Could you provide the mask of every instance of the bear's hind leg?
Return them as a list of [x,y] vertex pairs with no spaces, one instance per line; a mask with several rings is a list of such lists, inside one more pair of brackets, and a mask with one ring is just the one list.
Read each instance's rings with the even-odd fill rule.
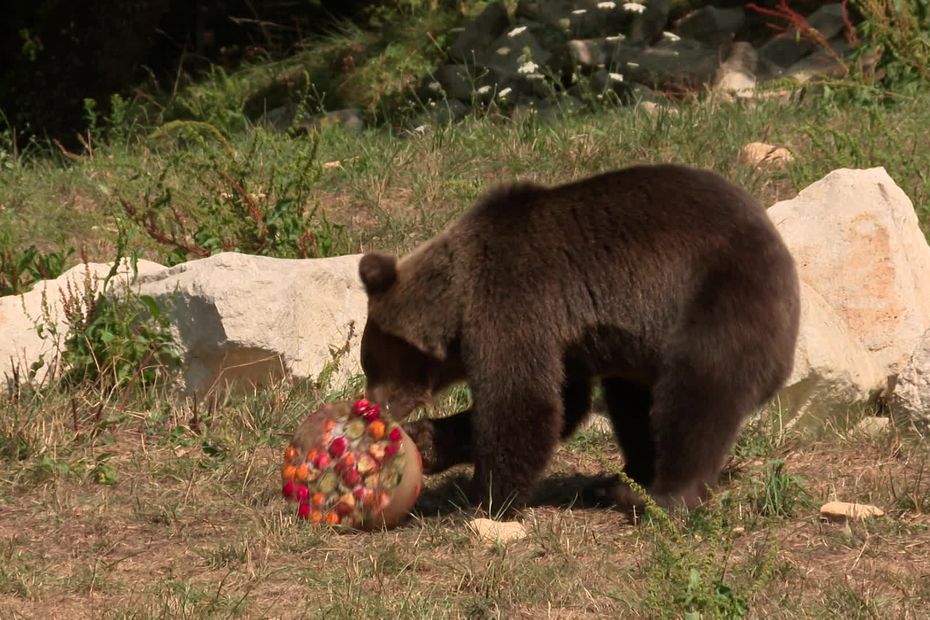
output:
[[650,418],[652,402],[651,391],[649,387],[635,382],[607,377],[602,380],[606,404],[616,438],[624,458],[624,472],[637,483],[646,487],[651,485],[655,476],[656,458],[656,446]]
[[563,416],[561,439],[565,440],[571,437],[588,415],[591,407],[591,393],[592,383],[590,378],[578,375],[567,378],[562,388]]

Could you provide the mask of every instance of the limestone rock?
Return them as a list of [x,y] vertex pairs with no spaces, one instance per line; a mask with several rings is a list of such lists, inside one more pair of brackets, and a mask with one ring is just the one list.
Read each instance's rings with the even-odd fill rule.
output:
[[[34,378],[35,382],[42,383],[55,363],[53,356],[67,334],[67,325],[63,311],[63,303],[70,291],[78,296],[82,294],[86,283],[100,290],[112,264],[90,263],[78,265],[68,270],[56,279],[37,282],[31,290],[21,295],[13,295],[0,298],[0,377],[8,386],[17,376],[21,382],[26,380],[30,366],[43,358],[45,363]],[[131,274],[129,265],[124,261],[119,267],[115,278],[109,286],[125,285]],[[163,266],[150,261],[140,260],[137,265],[139,276],[163,270]],[[37,332],[37,322],[44,325],[47,321],[59,335],[57,340],[50,335],[43,340]],[[43,317],[43,303],[47,308],[47,316]],[[50,331],[46,325],[46,334]]]
[[738,97],[751,97],[754,93],[758,60],[757,54],[752,45],[746,42],[737,42],[732,45],[726,60],[718,68],[715,74],[713,85],[714,90],[734,95]]
[[[814,50],[816,46],[808,39],[799,35],[798,31],[793,28],[767,41],[759,50],[760,55],[767,61],[783,68],[789,67]],[[832,39],[843,31],[845,24],[843,13],[842,3],[832,3],[820,7],[806,18],[811,27],[820,32],[826,40]]]
[[890,399],[891,413],[899,424],[914,423],[920,431],[930,430],[930,330],[923,335],[915,351],[898,375]]
[[720,64],[720,58],[717,50],[687,39],[665,39],[661,44],[643,49],[631,44],[623,44],[616,47],[611,63],[611,70],[623,74],[628,81],[641,83],[651,87],[662,87],[666,85],[694,85],[707,83],[712,80]]
[[859,341],[885,376],[895,375],[905,366],[930,325],[930,249],[919,226],[912,203],[882,167],[861,170],[839,169],[803,190],[796,198],[776,204],[767,210],[795,258],[801,280],[818,293],[841,320],[850,334]]
[[221,388],[233,382],[242,388],[285,376],[315,380],[329,374],[335,382],[358,373],[359,344],[367,310],[367,301],[357,274],[359,255],[319,259],[280,259],[234,253],[222,253],[208,258],[192,261],[140,277],[138,281],[139,292],[153,297],[171,318],[184,359],[183,379],[187,392],[202,396],[214,387]]
[[510,23],[509,17],[506,9],[502,2],[498,1],[488,5],[482,13],[468,24],[455,40],[449,50],[449,55],[457,61],[471,64],[475,62],[476,57],[482,54],[491,43],[506,30]]
[[846,414],[851,404],[869,400],[882,386],[885,376],[881,369],[832,307],[813,287],[801,281],[801,320],[792,373],[777,398],[790,419],[790,424],[803,431],[820,428],[824,420],[837,419]]
[[743,163],[754,166],[787,163],[793,161],[793,157],[788,149],[759,142],[753,142],[745,145],[740,149],[739,160]]
[[828,519],[841,521],[863,519],[883,516],[885,512],[873,505],[833,501],[823,505],[820,510],[820,515]]
[[[831,54],[823,50],[818,50],[795,63],[785,70],[784,75],[792,78],[800,83],[805,83],[819,77],[843,77],[847,72],[846,67]],[[831,43],[835,52],[841,56],[850,50],[851,46],[842,38]]]
[[481,518],[477,518],[469,522],[469,526],[481,540],[491,543],[495,543],[499,542],[504,544],[525,538],[527,534],[524,526],[518,522],[504,522]]
[[689,38],[713,45],[723,43],[731,39],[733,35],[741,30],[745,22],[745,10],[741,7],[737,7],[724,9],[710,6],[706,6],[690,13],[677,22],[675,32],[683,37]]
[[865,416],[854,428],[854,432],[867,437],[874,438],[879,436],[886,431],[890,423],[890,418],[874,416]]

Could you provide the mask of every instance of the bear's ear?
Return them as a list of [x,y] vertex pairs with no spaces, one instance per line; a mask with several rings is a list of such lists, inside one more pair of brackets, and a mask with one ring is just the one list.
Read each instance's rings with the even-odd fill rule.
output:
[[397,280],[397,262],[395,257],[377,253],[368,253],[361,258],[359,265],[359,274],[369,296],[383,293],[390,289]]

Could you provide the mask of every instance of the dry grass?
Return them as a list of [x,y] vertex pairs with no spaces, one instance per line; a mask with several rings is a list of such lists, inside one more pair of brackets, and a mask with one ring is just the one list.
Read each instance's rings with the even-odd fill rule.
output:
[[[522,517],[529,537],[504,548],[479,543],[464,525],[470,515],[459,507],[455,488],[468,468],[431,481],[409,523],[389,532],[343,534],[309,527],[295,521],[278,495],[277,466],[287,435],[305,413],[335,395],[282,384],[220,405],[196,433],[189,427],[190,406],[158,400],[122,408],[118,398],[106,401],[97,421],[93,394],[86,394],[75,424],[69,400],[58,396],[4,403],[0,480],[0,617],[157,617],[496,617],[519,618],[681,617],[687,608],[711,617],[811,617],[928,617],[930,604],[930,445],[890,430],[875,439],[846,434],[810,444],[789,435],[773,446],[767,424],[748,429],[711,505],[690,515],[632,525],[612,511],[575,506],[572,499],[585,478],[602,474],[601,457],[620,462],[610,437],[594,428],[582,431],[559,451],[535,503]],[[784,459],[785,475],[800,477],[798,496],[784,497],[791,516],[766,516],[757,502],[769,460]],[[820,522],[816,508],[833,498],[874,503],[886,510],[885,518],[846,525]],[[769,445],[767,452],[744,447]]]

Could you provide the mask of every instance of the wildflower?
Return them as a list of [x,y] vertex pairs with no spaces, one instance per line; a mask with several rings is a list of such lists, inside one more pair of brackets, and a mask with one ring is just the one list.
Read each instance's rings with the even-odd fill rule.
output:
[[573,9],[572,14],[577,15],[582,15],[586,13],[587,12],[586,9],[577,9],[579,10],[574,10]]
[[518,73],[526,74],[530,74],[536,72],[539,67],[535,62],[529,61],[521,65],[518,69]]
[[508,37],[514,37],[522,33],[527,30],[527,26],[519,26],[508,32]]
[[680,37],[672,32],[664,31],[662,34],[664,38],[672,42],[675,42],[680,41]]
[[607,1],[605,2],[599,2],[597,5],[598,8],[604,10],[611,10],[616,8],[616,3],[611,1]]
[[613,81],[619,82],[623,82],[623,75],[618,73],[610,72],[612,73],[608,73],[608,78]]
[[483,95],[484,94],[488,93],[491,89],[492,88],[488,85],[484,85],[484,86],[479,87],[476,92]]
[[638,2],[628,2],[623,5],[623,9],[628,12],[637,13],[643,13],[646,9],[645,5]]
[[610,42],[615,42],[624,40],[626,37],[622,34],[617,34],[619,35],[610,36],[606,37],[606,40]]
[[432,81],[428,86],[429,89],[436,92],[440,91],[442,88],[440,83],[436,81]]
[[501,56],[505,56],[509,54],[511,50],[509,47],[501,47],[496,50],[496,53]]
[[511,87],[506,87],[498,94],[498,98],[502,99],[508,96],[512,91]]
[[639,66],[639,64],[634,62],[626,62],[627,66],[631,68],[638,68]]

